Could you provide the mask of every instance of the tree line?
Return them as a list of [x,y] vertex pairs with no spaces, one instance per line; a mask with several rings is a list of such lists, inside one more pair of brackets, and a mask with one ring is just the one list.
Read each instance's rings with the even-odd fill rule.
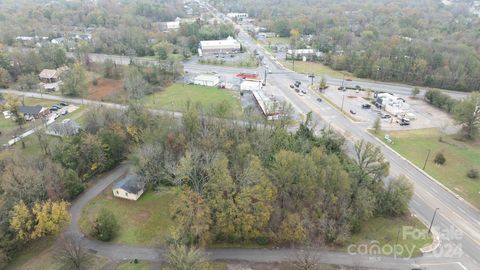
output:
[[432,89],[425,92],[425,100],[434,106],[446,111],[450,114],[452,114],[457,123],[461,125],[463,129],[464,135],[466,138],[471,140],[477,137],[480,126],[480,92],[473,92],[467,97],[461,100],[455,100],[447,94],[439,90]]
[[181,190],[172,208],[172,217],[178,224],[176,231],[182,242],[191,245],[219,242],[255,242],[261,244],[273,243],[290,244],[312,241],[316,243],[341,244],[362,227],[364,222],[377,215],[398,216],[408,212],[408,203],[413,193],[412,184],[402,176],[385,187],[382,180],[388,175],[389,165],[377,147],[362,141],[356,144],[356,157],[352,160],[343,151],[344,139],[330,130],[324,130],[320,136],[314,135],[314,129],[309,119],[299,127],[297,132],[290,134],[285,125],[263,126],[231,123],[206,117],[197,107],[191,106],[182,118],[182,125],[166,126],[136,151],[137,172],[145,181],[149,188],[157,189],[163,186],[176,186]]

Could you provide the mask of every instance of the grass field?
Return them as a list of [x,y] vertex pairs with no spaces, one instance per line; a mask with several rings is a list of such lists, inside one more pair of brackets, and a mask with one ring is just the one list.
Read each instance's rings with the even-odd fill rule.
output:
[[137,201],[130,201],[113,197],[111,188],[107,188],[104,192],[93,200],[83,209],[80,224],[83,231],[88,233],[91,219],[94,218],[100,209],[105,208],[111,210],[115,216],[120,228],[118,234],[113,240],[114,243],[143,245],[151,247],[160,245],[164,245],[169,233],[169,229],[175,224],[170,218],[169,208],[174,197],[174,190],[165,190],[157,192],[147,192]]
[[[480,179],[471,179],[466,176],[468,170],[474,168],[480,171],[480,142],[463,142],[455,140],[453,136],[444,136],[443,142],[439,142],[440,132],[436,129],[421,129],[423,130],[388,132],[394,143],[391,147],[406,158],[422,169],[429,150],[431,151],[425,170],[430,175],[471,203],[478,208],[480,208]],[[443,165],[437,165],[433,162],[435,155],[440,152],[444,153],[447,162]],[[377,135],[382,140],[384,140],[384,133],[382,132]]]
[[[29,245],[16,256],[5,269],[8,270],[36,270],[41,269],[58,270],[65,269],[55,260],[55,250],[53,246],[55,241],[55,237],[47,237],[36,241],[32,241]],[[91,262],[90,269],[101,269],[107,264],[107,259],[102,257],[92,255],[90,256]]]
[[[352,235],[348,242],[342,250],[347,251],[349,246],[353,244],[357,247],[363,244],[365,244],[370,247],[376,243],[382,248],[383,246],[384,255],[388,255],[393,256],[388,247],[396,245],[397,235],[399,235],[398,245],[403,247],[397,249],[397,256],[402,257],[406,257],[409,255],[409,251],[413,251],[412,255],[415,257],[421,255],[420,248],[424,247],[432,242],[431,235],[424,238],[414,239],[407,234],[403,235],[403,228],[411,227],[419,230],[426,231],[427,229],[424,224],[414,217],[388,218],[377,217],[363,224],[362,229],[359,233]],[[357,251],[357,249],[353,248],[351,250]]]
[[193,85],[174,84],[162,91],[146,96],[143,100],[146,107],[157,109],[163,109],[177,111],[184,111],[187,103],[189,101],[193,103],[200,103],[205,109],[219,104],[226,101],[231,109],[231,113],[234,116],[238,116],[242,114],[238,94],[231,91],[214,87],[209,87]]
[[[295,61],[294,67],[296,72],[306,74],[313,74],[318,76],[325,75],[333,77],[341,78],[345,76],[353,78],[354,77],[351,73],[344,71],[337,71],[330,68],[320,63],[312,62]],[[292,61],[281,60],[280,62],[287,68],[293,70],[293,65]]]

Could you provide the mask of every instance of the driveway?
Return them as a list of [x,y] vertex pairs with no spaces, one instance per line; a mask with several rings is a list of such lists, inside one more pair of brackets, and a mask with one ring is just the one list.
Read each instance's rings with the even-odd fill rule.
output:
[[[136,246],[116,244],[94,240],[89,238],[82,233],[80,229],[79,222],[82,210],[89,202],[101,193],[113,183],[129,172],[130,164],[121,164],[110,172],[100,175],[92,186],[78,197],[72,204],[70,209],[71,217],[71,224],[65,229],[65,233],[80,238],[84,247],[92,253],[108,258],[113,261],[130,260],[136,259],[154,262],[165,262],[163,254],[165,250],[161,248],[148,248],[140,246]],[[417,263],[440,266],[445,264],[445,268],[437,268],[440,269],[455,269],[456,264],[451,264],[441,259],[433,258],[396,259],[392,257],[374,256],[354,255],[346,253],[317,250],[318,256],[323,263],[341,265],[366,267],[384,269],[409,269],[412,264]],[[299,249],[293,249],[281,248],[275,249],[229,248],[213,248],[204,250],[211,260],[232,260],[269,263],[272,262],[282,262],[295,260]]]

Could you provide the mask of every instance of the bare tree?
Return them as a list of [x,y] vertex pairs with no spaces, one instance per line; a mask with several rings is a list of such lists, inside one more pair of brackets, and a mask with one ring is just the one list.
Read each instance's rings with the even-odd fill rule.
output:
[[293,259],[292,264],[293,265],[295,269],[302,270],[313,270],[320,269],[321,262],[320,257],[320,252],[312,246],[308,246],[303,248],[296,251]]
[[75,269],[77,270],[90,269],[91,263],[91,259],[88,253],[81,244],[80,239],[72,235],[62,235],[60,239],[60,245],[56,253],[55,258],[61,265],[67,269]]
[[356,162],[363,175],[371,178],[374,182],[378,182],[384,177],[388,175],[389,169],[389,163],[385,159],[379,147],[377,147],[370,143],[362,140],[355,143],[355,152]]

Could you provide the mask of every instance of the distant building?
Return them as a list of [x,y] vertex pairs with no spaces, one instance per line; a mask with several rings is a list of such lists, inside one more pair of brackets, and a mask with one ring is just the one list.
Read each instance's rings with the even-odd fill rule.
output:
[[56,44],[61,44],[65,43],[65,38],[61,37],[57,38],[55,38],[51,40],[51,43]]
[[301,49],[291,50],[291,49],[287,51],[287,56],[286,54],[287,59],[297,59],[305,61],[310,61],[315,60],[322,57],[324,53],[315,50],[313,49]]
[[227,16],[228,18],[236,20],[242,20],[249,17],[248,13],[228,13]]
[[23,115],[24,118],[32,117],[36,119],[41,118],[49,113],[49,110],[39,105],[35,105],[37,106],[21,106],[18,108],[18,112]]
[[272,96],[268,96],[262,91],[251,91],[254,97],[256,103],[259,107],[267,119],[268,120],[274,120],[278,119],[281,114],[279,111],[279,108],[277,100]]
[[62,83],[60,79],[60,75],[67,70],[69,70],[67,66],[56,69],[45,69],[40,72],[39,77],[41,83],[40,85],[47,91],[58,91]]
[[169,32],[167,31],[178,30],[180,27],[180,23],[181,25],[182,19],[178,17],[173,21],[165,22],[162,23],[161,27],[163,32]]
[[193,83],[196,85],[206,86],[210,86],[212,87],[217,86],[220,82],[220,81],[219,77],[214,75],[203,74],[195,77]]
[[277,35],[273,32],[261,32],[257,34],[257,39],[261,39],[272,38],[276,36]]
[[241,82],[240,86],[240,90],[243,91],[257,91],[261,90],[262,86],[262,82],[257,80],[245,80]]
[[241,45],[238,41],[231,37],[226,38],[228,39],[222,40],[215,40],[201,41],[200,43],[199,54],[218,53],[230,53],[239,52],[241,49]]
[[55,122],[48,126],[46,133],[50,135],[62,137],[69,136],[77,135],[80,132],[81,128],[74,120],[68,119],[64,119],[63,121],[59,122]]
[[142,194],[143,194],[145,189],[145,185],[138,175],[129,175],[124,178],[115,184],[112,190],[115,197],[131,200],[135,201],[139,199]]

